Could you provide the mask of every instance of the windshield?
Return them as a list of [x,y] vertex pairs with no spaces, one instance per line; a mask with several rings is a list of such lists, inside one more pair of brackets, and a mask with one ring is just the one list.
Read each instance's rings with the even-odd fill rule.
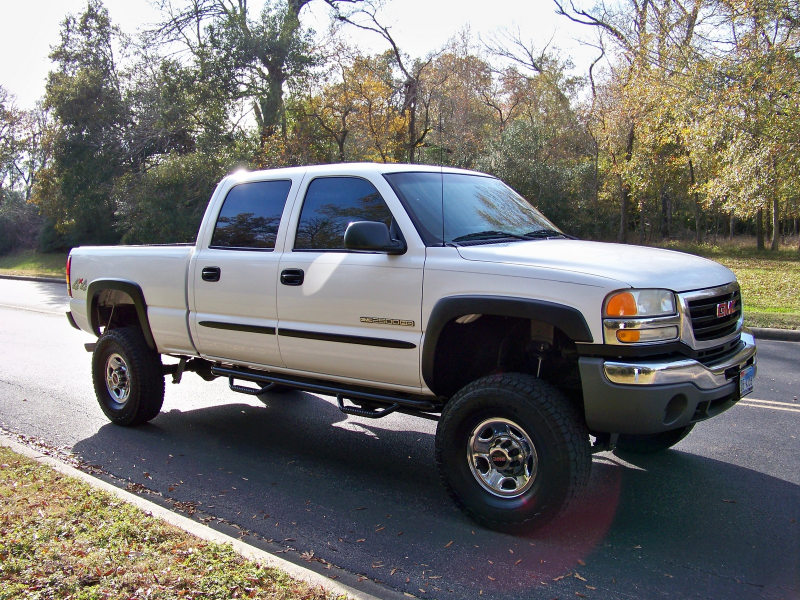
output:
[[557,228],[523,198],[498,179],[486,176],[461,174],[421,172],[403,172],[384,175],[407,209],[427,245],[458,244],[519,239],[533,239],[563,235]]

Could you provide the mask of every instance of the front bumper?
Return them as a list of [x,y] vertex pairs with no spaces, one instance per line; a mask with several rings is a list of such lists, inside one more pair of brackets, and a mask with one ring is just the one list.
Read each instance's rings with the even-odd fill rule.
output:
[[583,390],[586,421],[590,430],[596,432],[630,434],[651,434],[678,428],[718,415],[734,405],[739,399],[739,376],[741,369],[756,362],[756,348],[753,335],[744,328],[741,334],[742,345],[735,354],[708,366],[690,358],[668,361],[611,361],[600,358],[581,357],[579,363]]

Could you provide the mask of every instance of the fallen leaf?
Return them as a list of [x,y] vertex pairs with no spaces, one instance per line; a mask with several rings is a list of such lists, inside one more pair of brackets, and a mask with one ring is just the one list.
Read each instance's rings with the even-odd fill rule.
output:
[[445,546],[445,548],[446,548],[450,547],[453,543],[453,541],[448,542]]
[[404,592],[404,594],[406,597],[410,597],[412,598],[415,597],[411,594],[407,592]]
[[509,549],[509,551],[512,555],[514,553],[512,549]]
[[381,527],[377,529],[376,528],[375,532],[379,532],[385,529],[385,527]]
[[578,559],[578,564],[580,564],[582,566],[586,566],[586,563],[582,560]]
[[356,509],[357,511],[366,510],[366,507],[360,507]]
[[492,581],[496,581],[496,579],[494,577],[490,576],[487,575],[487,578]]
[[587,581],[586,579],[581,576],[576,572],[574,575],[574,577],[582,581]]
[[586,596],[578,592],[575,592],[576,596],[583,598],[586,598]]
[[558,577],[557,577],[552,580],[553,581],[559,581],[563,579],[564,579],[565,576],[563,575]]
[[403,535],[404,532],[402,531],[397,534],[397,536],[399,536]]
[[515,566],[520,564],[522,561],[522,559],[517,560],[514,564],[515,564]]
[[675,577],[669,574],[665,573],[664,576],[666,577],[673,578]]
[[285,538],[284,542],[285,541],[290,542],[296,541],[295,539],[291,538]]
[[357,543],[365,542],[365,539],[359,539],[358,538]]
[[738,503],[735,500],[725,499],[721,500],[725,503]]
[[590,590],[596,590],[597,588],[592,586],[586,585],[585,587]]
[[395,568],[391,571],[390,575],[394,575],[395,573],[395,572],[399,569]]
[[641,549],[642,547],[641,545],[638,545],[634,546],[634,549]]

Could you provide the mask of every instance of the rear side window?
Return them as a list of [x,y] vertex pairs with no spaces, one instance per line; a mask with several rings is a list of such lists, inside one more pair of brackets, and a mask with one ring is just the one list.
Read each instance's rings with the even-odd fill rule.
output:
[[362,221],[382,222],[391,228],[392,214],[378,191],[368,180],[352,177],[322,177],[312,181],[308,188],[300,216],[294,247],[294,250],[344,250],[343,239],[346,228],[351,222]]
[[291,180],[276,180],[239,184],[230,190],[225,199],[216,224],[210,247],[215,248],[242,249],[274,249],[280,221],[291,186]]

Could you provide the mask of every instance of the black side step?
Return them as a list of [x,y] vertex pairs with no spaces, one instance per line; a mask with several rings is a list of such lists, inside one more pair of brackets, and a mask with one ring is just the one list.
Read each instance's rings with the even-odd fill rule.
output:
[[[265,372],[256,372],[250,369],[231,368],[216,365],[211,368],[212,375],[228,377],[230,390],[255,396],[268,390],[273,385],[283,385],[298,389],[337,397],[340,409],[345,413],[370,418],[379,418],[397,411],[438,421],[438,416],[424,413],[429,412],[441,412],[443,405],[438,397],[433,401],[397,396],[366,390],[362,390],[330,383],[321,383],[275,375]],[[344,406],[344,398],[371,402],[382,405],[380,410],[364,409]],[[235,378],[259,384],[268,384],[258,389],[234,384]]]
[[372,409],[360,408],[353,406],[344,406],[344,397],[341,393],[336,395],[339,410],[344,413],[367,418],[376,419],[384,417],[394,412],[401,407],[396,402],[388,406],[373,410]]

